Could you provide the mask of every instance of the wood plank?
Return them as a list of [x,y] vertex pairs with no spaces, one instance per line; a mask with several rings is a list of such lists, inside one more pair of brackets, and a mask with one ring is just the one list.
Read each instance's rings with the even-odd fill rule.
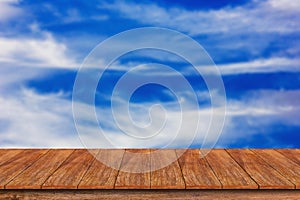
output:
[[[111,189],[115,188],[132,189],[182,189],[186,188],[197,189],[212,189],[221,188],[242,189],[250,188],[275,189],[300,189],[300,149],[230,149],[226,150],[218,149],[212,150],[206,157],[201,158],[199,152],[203,154],[203,150],[189,149],[177,160],[183,150],[166,149],[166,150],[147,149],[107,150],[94,150],[94,153],[99,160],[108,160],[114,167],[107,166],[105,162],[101,163],[85,149],[70,150],[8,149],[0,149],[0,188],[15,189],[37,189],[41,188],[62,189]],[[172,164],[161,169],[153,170],[162,164],[167,162]]]
[[291,160],[299,165],[300,165],[300,149],[274,149],[277,151],[282,154],[287,158]]
[[32,150],[24,150],[21,152],[12,157],[9,161],[10,162],[6,162],[0,166],[0,170],[1,174],[0,179],[0,188],[4,188],[4,186],[8,183],[15,177],[28,167],[38,160],[41,156],[45,154],[48,150],[41,150],[36,149]]
[[[78,149],[73,152],[61,166],[52,174],[42,186],[42,188],[49,189],[76,189],[82,178],[92,163],[94,159],[94,157],[88,150],[84,149]],[[97,154],[99,150],[95,150]]]
[[[85,175],[82,179],[78,187],[78,188],[83,189],[113,189],[115,184],[118,173],[122,159],[124,155],[125,150],[119,149],[115,149],[113,150],[100,150],[100,151],[97,156],[97,160],[96,158],[93,163]],[[110,166],[106,165],[110,164]]]
[[279,173],[270,166],[270,165],[260,158],[253,152],[248,149],[230,149],[228,150],[227,150],[231,155],[243,168],[256,182],[259,186],[260,189],[275,189],[279,188],[284,189],[293,189],[295,186],[289,181]]
[[254,152],[266,162],[275,169],[282,175],[294,184],[298,190],[300,187],[300,166],[296,163],[287,158],[283,155],[276,151],[272,149],[260,149],[258,150],[256,149],[251,150]]
[[148,149],[127,149],[125,152],[121,165],[119,173],[115,184],[115,188],[120,189],[150,189],[150,150]]
[[7,162],[11,162],[11,159],[14,159],[14,155],[15,156],[20,153],[24,151],[24,149],[0,149],[0,165],[1,165]]
[[[187,149],[183,154],[178,152],[180,152],[183,150],[176,150],[177,156],[179,157],[178,161],[180,165],[187,189],[221,189],[221,186],[222,187],[220,182],[215,175],[205,158],[200,158],[200,151],[197,149]],[[177,155],[182,154],[180,157]]]
[[[174,149],[165,149],[153,150],[152,148],[151,153],[151,189],[183,189],[185,188],[185,184],[181,170],[178,162],[176,153]],[[163,168],[159,169],[161,165],[162,166],[166,164],[163,163],[170,163],[169,165]],[[157,169],[159,170],[154,170]]]
[[6,184],[5,188],[10,189],[40,189],[42,185],[51,174],[61,165],[74,150],[55,150],[53,149],[49,151],[42,157],[16,177],[7,185]]
[[225,150],[219,149],[212,149],[205,157],[212,168],[217,177],[220,181],[222,185],[222,188],[229,189],[256,189],[259,187],[244,170],[237,164]]
[[0,199],[14,200],[21,199],[25,199],[29,200],[33,199],[38,200],[40,199],[45,200],[58,200],[56,199],[65,200],[69,199],[76,200],[97,200],[102,199],[109,200],[134,199],[132,200],[142,199],[181,200],[181,199],[196,200],[234,200],[232,199],[251,200],[267,199],[276,200],[299,200],[300,190],[171,190],[173,191],[167,190],[0,190]]

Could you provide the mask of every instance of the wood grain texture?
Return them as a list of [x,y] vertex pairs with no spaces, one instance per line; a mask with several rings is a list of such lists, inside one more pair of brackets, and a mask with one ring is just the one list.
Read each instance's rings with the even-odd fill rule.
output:
[[29,167],[25,170],[19,175],[13,179],[10,183],[5,186],[5,188],[10,189],[39,189],[43,186],[42,185],[51,174],[61,165],[74,150],[54,150],[54,149],[49,151],[43,156]]
[[[221,189],[221,186],[222,187],[220,182],[215,175],[205,158],[200,158],[200,151],[197,149],[188,149],[190,150],[186,150],[179,158],[178,161],[180,165],[187,189]],[[182,150],[176,150],[177,155],[180,155]]]
[[[177,156],[175,150],[173,149],[167,149],[153,150],[152,148],[151,153],[151,188],[154,189],[184,189],[185,187],[185,183],[182,174],[180,166],[177,160]],[[162,168],[159,167],[166,165],[164,164],[171,163],[167,166]]]
[[261,189],[279,189],[277,188],[286,189],[293,189],[295,186],[289,181],[274,169],[266,162],[262,159],[255,155],[255,153],[248,149],[229,149],[227,150],[231,155],[240,165],[250,176],[254,179]]
[[220,181],[222,185],[222,188],[229,189],[256,189],[259,187],[258,186],[250,177],[231,157],[226,151],[221,149],[216,149],[218,150],[213,150],[207,154],[205,158],[206,158],[209,164],[212,168],[217,177]]
[[118,189],[150,189],[150,150],[148,149],[127,149],[125,152],[121,165],[119,173],[115,184],[115,188]]
[[[201,158],[200,154],[204,155],[205,150],[192,149],[188,150],[176,149],[166,149],[162,150],[152,149],[129,149],[107,150],[103,149],[99,150],[72,149],[66,150],[13,149],[5,150],[0,148],[0,188],[5,189],[59,189],[92,189],[151,189],[155,191],[155,189],[214,189],[218,188],[235,189],[251,189],[255,188],[266,189],[300,189],[300,149],[214,149],[206,157]],[[89,153],[93,151],[93,155]]]
[[145,199],[178,200],[184,199],[195,200],[242,200],[270,200],[268,199],[277,200],[299,200],[300,190],[0,190],[0,199],[13,200],[23,199],[28,200],[67,200],[71,199],[74,200],[97,200],[101,199],[112,200],[120,200],[124,199],[129,200],[129,199],[136,200]]
[[273,149],[285,156],[286,158],[291,160],[299,165],[300,165],[300,149]]
[[23,149],[0,149],[0,165],[1,165],[7,162],[11,162],[11,159],[14,160],[14,156],[15,156],[25,150]]
[[40,150],[37,149],[33,150],[25,150],[17,154],[8,161],[10,162],[6,162],[0,166],[0,170],[1,174],[0,179],[0,188],[4,188],[4,186],[8,183],[15,177],[21,173],[24,170],[31,165],[39,158],[47,152],[49,150]]
[[78,188],[83,189],[113,189],[114,187],[122,159],[124,155],[125,150],[119,149],[121,150],[102,150],[98,153],[97,157],[92,164],[85,175],[82,179],[78,187]]
[[[49,189],[76,189],[80,182],[83,176],[92,163],[93,159],[94,161],[94,157],[88,150],[82,149],[78,149],[73,152],[67,159],[46,181],[42,186],[42,188]],[[99,150],[94,150],[98,153]]]
[[283,155],[276,151],[271,149],[258,149],[260,150],[253,149],[252,151],[254,152],[266,162],[275,169],[282,175],[287,179],[291,181],[296,187],[296,188],[300,188],[300,166],[296,163],[287,158]]

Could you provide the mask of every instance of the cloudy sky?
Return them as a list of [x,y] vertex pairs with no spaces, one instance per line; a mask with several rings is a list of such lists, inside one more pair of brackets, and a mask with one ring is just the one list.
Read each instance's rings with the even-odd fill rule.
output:
[[[201,147],[205,137],[215,138],[206,134],[208,130],[217,127],[208,127],[211,111],[211,96],[221,96],[219,89],[209,91],[205,82],[195,69],[211,66],[193,66],[185,60],[169,52],[151,49],[147,49],[131,52],[117,59],[105,70],[99,64],[89,71],[91,77],[95,69],[103,73],[95,94],[95,104],[91,104],[81,99],[72,102],[73,87],[78,70],[86,57],[95,46],[114,35],[130,29],[145,27],[158,27],[171,29],[187,35],[202,45],[214,62],[222,76],[226,93],[226,119],[221,133],[215,147],[300,147],[300,20],[300,1],[279,0],[193,1],[176,0],[171,2],[166,0],[150,1],[90,1],[68,0],[62,1],[0,0],[0,147],[77,147],[92,146],[105,147],[109,146],[97,132],[100,128],[113,147],[183,147],[185,143],[195,147]],[[127,105],[128,97],[127,84],[123,84],[120,91],[114,93],[114,89],[120,79],[131,69],[134,80],[144,80],[150,77],[154,79],[153,83],[144,85],[136,90],[129,99],[129,114],[118,110],[118,106]],[[77,126],[81,131],[78,136],[72,112],[72,104],[81,108],[80,116],[85,123]],[[192,92],[185,87],[178,86],[179,74],[184,76],[192,88]],[[95,109],[99,124],[89,122],[90,108]],[[155,83],[159,80],[167,80],[168,84],[176,88],[176,94],[169,88]],[[137,38],[133,37],[120,43],[121,48],[134,43]],[[148,41],[169,41],[162,36],[158,38],[144,38]],[[165,64],[179,73],[174,72],[153,63]],[[112,108],[112,95],[117,103],[114,116]],[[82,86],[82,91],[87,91],[91,86],[87,83]],[[196,105],[191,102],[194,93],[198,99]],[[200,117],[195,129],[193,119]],[[180,124],[183,115],[187,117],[185,122]],[[180,44],[180,47],[190,49],[188,45]],[[182,128],[182,132],[177,134],[178,127]],[[119,48],[116,44],[112,49]],[[181,109],[182,104],[186,109]],[[220,106],[217,110],[224,109]]]

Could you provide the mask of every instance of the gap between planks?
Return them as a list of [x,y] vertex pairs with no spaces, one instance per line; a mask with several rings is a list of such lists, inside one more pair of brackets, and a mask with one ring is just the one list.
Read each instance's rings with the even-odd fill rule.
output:
[[[2,175],[0,181],[2,188],[13,189],[37,189],[41,188],[54,189],[158,189],[255,189],[259,188],[264,189],[298,189],[300,180],[300,150],[270,149],[265,150],[251,149],[213,149],[205,158],[199,158],[203,150],[195,149],[187,150],[182,156],[180,152],[185,150],[178,149],[164,149],[166,150],[146,149],[92,150],[96,156],[96,158],[84,149],[68,150],[6,150],[0,149],[0,168]],[[115,167],[111,168],[100,162],[101,158],[105,158]],[[175,161],[168,166],[153,171],[154,168],[158,168],[165,162]],[[50,171],[47,171],[47,160],[54,160],[52,164],[50,161]],[[61,158],[56,157],[55,151],[66,151],[66,153],[60,152]],[[138,158],[134,156],[137,152],[142,153],[142,157]],[[133,169],[136,173],[131,173]]]

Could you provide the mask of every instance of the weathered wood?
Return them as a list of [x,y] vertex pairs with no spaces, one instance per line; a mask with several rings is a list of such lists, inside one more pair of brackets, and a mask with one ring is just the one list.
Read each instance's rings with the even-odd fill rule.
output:
[[[186,150],[179,158],[178,161],[180,165],[187,189],[221,189],[221,186],[222,187],[220,182],[215,175],[205,158],[200,157],[200,153],[198,149],[188,149],[190,150]],[[176,150],[177,153],[183,151],[181,150]]]
[[255,181],[259,186],[262,189],[279,189],[277,188],[286,189],[293,189],[294,185],[274,169],[267,163],[262,159],[255,155],[256,154],[248,149],[229,149],[227,150],[232,156],[240,165]]
[[8,183],[15,177],[21,173],[24,170],[35,162],[36,162],[38,158],[45,154],[48,150],[40,150],[37,149],[33,150],[25,150],[17,154],[7,162],[6,162],[0,166],[0,174],[1,172],[0,181],[0,188],[4,188],[4,186]]
[[181,156],[183,149],[168,149],[162,150],[152,149],[104,150],[91,150],[93,155],[88,151],[84,149],[70,150],[9,149],[9,150],[0,149],[0,188],[7,189],[27,189],[31,188],[40,189],[116,189],[120,188],[125,189],[205,189],[220,188],[245,189],[249,188],[274,189],[289,189],[300,188],[300,149],[226,149],[213,149],[206,157],[202,158],[199,153],[203,154],[204,150],[192,149],[188,150]]
[[300,149],[273,149],[275,150],[282,154],[287,158],[291,160],[299,165],[300,165]]
[[[98,153],[97,157],[92,164],[85,175],[82,179],[78,187],[78,188],[83,189],[113,189],[114,187],[120,166],[125,150],[119,149],[121,150],[102,150]],[[106,165],[110,164],[110,166]]]
[[287,158],[283,155],[276,151],[271,149],[263,149],[255,150],[256,149],[252,150],[254,152],[266,162],[275,169],[282,175],[287,179],[291,181],[296,187],[296,188],[300,188],[300,166],[296,163]]
[[51,174],[59,167],[74,150],[50,150],[50,151],[46,153],[46,154],[25,170],[19,175],[12,180],[9,184],[5,186],[5,188],[10,189],[40,189],[42,185]]
[[205,157],[212,168],[217,177],[220,181],[222,185],[222,188],[231,189],[256,189],[259,187],[244,170],[237,164],[225,150],[219,149],[217,150],[213,150],[208,154]]
[[[94,159],[94,156],[87,150],[83,149],[79,149],[74,151],[60,167],[50,176],[42,186],[42,188],[49,189],[76,189],[82,178],[91,164]],[[99,150],[94,150],[98,153]]]
[[286,199],[287,200],[299,200],[300,190],[232,190],[0,190],[0,199],[9,199],[14,200],[18,199],[39,200],[58,200],[56,199],[65,200],[80,200],[85,199],[94,200],[105,199],[110,200],[121,199],[151,199],[174,200],[172,199],[209,200],[213,199],[216,200],[230,200],[234,199],[251,200],[265,199],[280,200]]
[[148,149],[129,149],[127,150],[126,150],[123,158],[118,176],[115,184],[115,188],[120,189],[149,189],[150,187],[150,150]]
[[1,165],[7,162],[11,162],[11,158],[12,159],[14,160],[14,156],[15,156],[20,153],[24,151],[24,149],[0,149],[0,165]]
[[[183,189],[185,188],[185,184],[179,164],[177,160],[177,156],[175,150],[173,149],[161,149],[157,150],[151,150],[151,188],[154,189]],[[161,168],[160,167],[166,164],[163,163],[169,163],[171,164],[165,167]]]

